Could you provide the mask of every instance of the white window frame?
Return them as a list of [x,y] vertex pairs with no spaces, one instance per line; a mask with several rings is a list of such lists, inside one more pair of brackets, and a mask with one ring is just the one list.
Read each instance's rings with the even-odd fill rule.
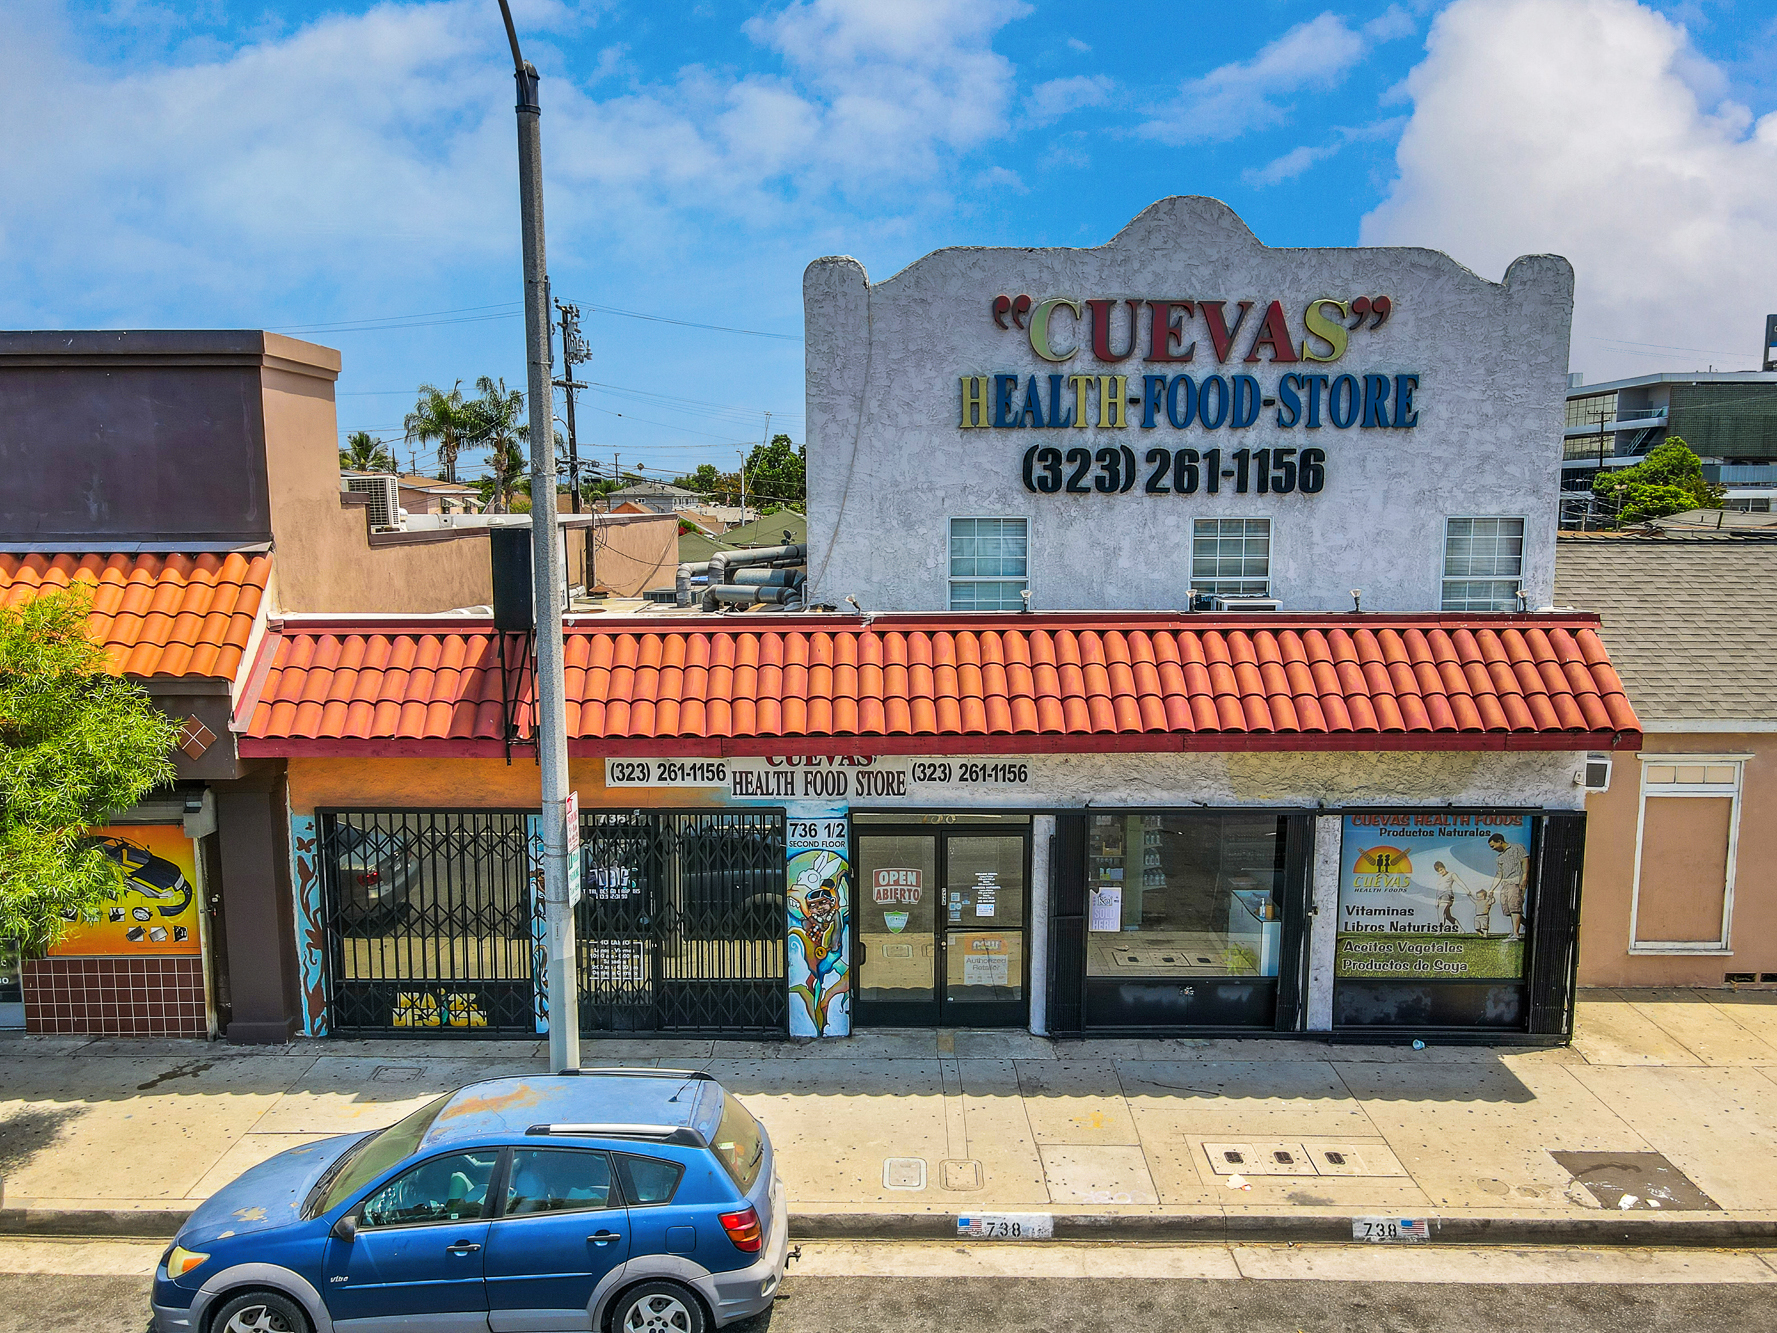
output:
[[[954,537],[954,523],[958,521],[976,521],[985,520],[1022,522],[1025,526],[1026,573],[1022,581],[1024,591],[1031,591],[1032,550],[1034,542],[1034,519],[1028,515],[983,513],[950,514],[945,520],[944,568],[946,588],[946,610],[957,610],[952,604],[954,585],[962,583],[999,583],[1020,581],[1008,576],[953,576],[950,572],[950,544]],[[1021,606],[983,614],[1004,614],[1008,611],[1022,611],[1029,603],[1021,601]]]
[[[1501,514],[1457,514],[1446,516],[1442,527],[1442,539],[1437,555],[1438,592],[1440,613],[1456,615],[1471,614],[1490,614],[1482,612],[1446,610],[1445,585],[1451,581],[1471,582],[1480,580],[1457,577],[1453,580],[1447,573],[1450,536],[1450,524],[1454,521],[1508,521],[1521,523],[1519,571],[1514,580],[1516,594],[1522,594],[1524,575],[1524,551],[1522,543],[1528,541],[1530,524],[1524,515]],[[1503,581],[1503,577],[1495,576],[1485,581]],[[1514,605],[1507,610],[1516,610]]]
[[[1271,516],[1228,514],[1199,516],[1192,519],[1190,531],[1190,586],[1202,597],[1215,596],[1268,599],[1272,597],[1272,571],[1276,525]],[[1199,524],[1231,521],[1265,523],[1265,550],[1266,570],[1263,592],[1217,593],[1200,585],[1195,573],[1195,544]],[[1242,579],[1210,580],[1208,582],[1254,582],[1258,580]]]
[[[1745,763],[1755,756],[1745,753],[1642,752],[1636,756],[1641,765],[1628,947],[1630,955],[1659,955],[1732,956],[1731,929]],[[1637,938],[1646,806],[1649,795],[1661,797],[1730,797],[1731,805],[1727,847],[1721,929],[1717,941],[1642,941]],[[1654,767],[1733,766],[1734,783],[1694,784],[1671,783],[1649,784],[1648,773]]]

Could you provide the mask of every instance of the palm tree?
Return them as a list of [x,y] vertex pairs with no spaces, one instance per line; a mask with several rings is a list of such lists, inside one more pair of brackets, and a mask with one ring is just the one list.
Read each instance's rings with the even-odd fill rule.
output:
[[339,450],[339,463],[342,469],[370,472],[395,472],[398,467],[383,443],[374,439],[367,431],[356,431],[347,436],[347,448]]
[[493,512],[509,512],[511,499],[525,470],[525,451],[519,446],[528,438],[528,425],[525,421],[525,394],[519,390],[507,390],[504,380],[483,376],[475,381],[481,397],[465,403],[464,410],[473,424],[469,434],[471,442],[488,447]]
[[457,456],[466,436],[475,424],[461,393],[459,380],[448,394],[429,384],[419,385],[417,407],[404,418],[405,439],[408,443],[437,441],[438,475],[446,482],[455,483]]

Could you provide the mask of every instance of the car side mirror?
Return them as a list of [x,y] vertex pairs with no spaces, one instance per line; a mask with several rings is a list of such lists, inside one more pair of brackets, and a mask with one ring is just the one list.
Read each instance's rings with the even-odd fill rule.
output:
[[339,1218],[332,1227],[330,1233],[333,1238],[349,1243],[354,1241],[358,1228],[357,1220],[353,1214],[347,1213]]

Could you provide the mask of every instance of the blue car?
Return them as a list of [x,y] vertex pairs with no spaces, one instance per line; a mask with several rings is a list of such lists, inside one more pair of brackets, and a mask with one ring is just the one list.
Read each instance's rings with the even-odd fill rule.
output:
[[597,1330],[601,1333],[697,1333],[760,1313],[774,1300],[785,1264],[788,1218],[768,1136],[761,1125],[707,1073],[659,1070],[605,1070],[480,1082],[439,1098],[382,1131],[326,1140],[286,1151],[243,1174],[193,1212],[156,1270],[151,1333],[503,1333],[520,1330]]

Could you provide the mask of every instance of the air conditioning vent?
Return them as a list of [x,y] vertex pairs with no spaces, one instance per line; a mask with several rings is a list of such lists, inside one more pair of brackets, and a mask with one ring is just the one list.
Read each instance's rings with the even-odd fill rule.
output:
[[349,491],[366,495],[371,499],[368,508],[368,519],[372,531],[401,530],[401,512],[399,502],[399,483],[397,477],[386,475],[366,475],[346,478],[345,488]]
[[1211,596],[1209,602],[1211,610],[1226,612],[1278,612],[1282,608],[1279,599],[1266,598]]
[[1589,755],[1586,761],[1584,772],[1584,787],[1589,792],[1604,792],[1609,790],[1613,760],[1607,755]]

